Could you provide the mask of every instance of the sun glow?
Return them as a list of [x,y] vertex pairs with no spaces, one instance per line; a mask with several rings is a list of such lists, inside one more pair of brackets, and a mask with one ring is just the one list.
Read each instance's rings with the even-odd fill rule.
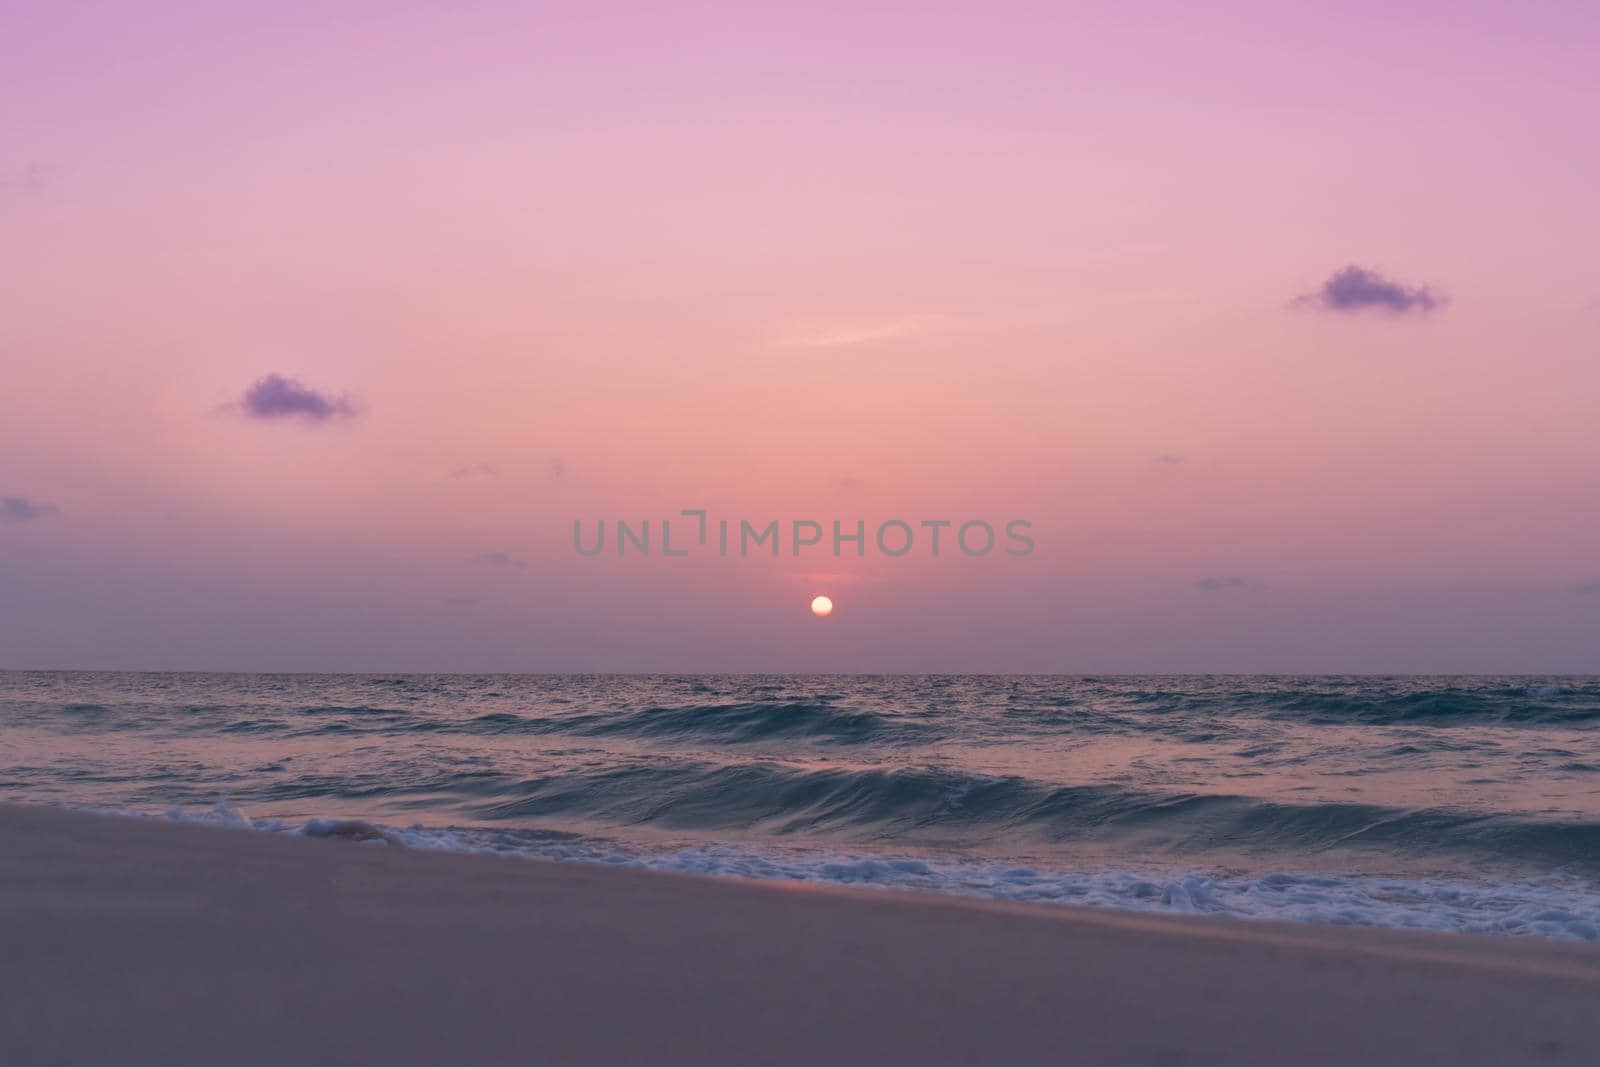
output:
[[826,617],[832,612],[833,608],[832,600],[828,596],[820,595],[811,600],[811,609],[814,615],[818,617]]

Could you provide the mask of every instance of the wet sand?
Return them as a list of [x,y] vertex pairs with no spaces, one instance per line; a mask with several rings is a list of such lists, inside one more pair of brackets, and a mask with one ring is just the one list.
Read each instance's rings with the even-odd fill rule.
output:
[[11,1065],[556,1064],[1294,1064],[1592,1064],[1600,1061],[1600,947],[1556,942],[1140,915],[1103,910],[997,904],[935,896],[708,879],[606,867],[455,854],[0,805],[0,1063]]

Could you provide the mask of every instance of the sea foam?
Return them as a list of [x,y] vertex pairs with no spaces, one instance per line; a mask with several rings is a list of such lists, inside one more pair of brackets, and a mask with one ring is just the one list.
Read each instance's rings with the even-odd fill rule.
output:
[[942,893],[1021,903],[1081,905],[1139,911],[1390,928],[1518,935],[1600,942],[1600,891],[1578,880],[1553,877],[1534,881],[1473,883],[1455,880],[1283,873],[1247,878],[1184,870],[1158,872],[1111,869],[1044,870],[995,862],[724,844],[646,850],[601,839],[566,835],[531,835],[465,828],[383,827],[356,820],[311,819],[295,824],[276,819],[254,819],[224,800],[209,809],[169,809],[165,819],[240,829],[381,843],[393,846],[563,862],[582,862],[705,876]]

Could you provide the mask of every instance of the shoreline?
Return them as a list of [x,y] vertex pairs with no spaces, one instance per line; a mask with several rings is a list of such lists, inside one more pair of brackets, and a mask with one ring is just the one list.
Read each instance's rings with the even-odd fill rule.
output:
[[723,878],[298,837],[36,807],[0,804],[0,1061],[20,1063],[625,1063],[1005,1062],[1460,1063],[1589,1063],[1600,1055],[1600,947],[1539,939],[1324,926],[994,901],[926,893]]
[[769,841],[681,840],[665,847],[556,831],[540,845],[518,837],[515,830],[469,827],[402,826],[356,818],[304,816],[254,818],[222,800],[208,810],[173,808],[164,813],[64,804],[65,810],[314,837],[381,838],[399,846],[464,854],[507,856],[545,862],[577,862],[724,879],[797,882],[809,885],[913,893],[1051,907],[1088,907],[1140,914],[1213,917],[1258,922],[1538,938],[1599,944],[1600,887],[1567,872],[1537,877],[1467,878],[1463,871],[1350,870],[1338,863],[1222,870],[1175,862],[1137,866],[1102,856],[1077,867],[1002,858],[941,854],[904,843],[892,851],[862,851],[838,844],[784,845]]

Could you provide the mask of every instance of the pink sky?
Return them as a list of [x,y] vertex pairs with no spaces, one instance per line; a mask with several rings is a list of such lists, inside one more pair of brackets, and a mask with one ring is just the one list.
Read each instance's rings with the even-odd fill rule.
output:
[[[0,3],[0,497],[21,502],[0,510],[0,667],[394,670],[1595,671],[1600,657],[1600,17],[1594,4],[854,5]],[[1038,548],[1028,557],[580,559],[571,521],[660,519],[692,506],[732,519],[1030,519]],[[1293,305],[1352,263],[1449,299],[1431,312]],[[238,406],[248,387],[274,373],[355,405],[352,417],[255,419]],[[837,604],[825,622],[805,610],[817,591]]]

